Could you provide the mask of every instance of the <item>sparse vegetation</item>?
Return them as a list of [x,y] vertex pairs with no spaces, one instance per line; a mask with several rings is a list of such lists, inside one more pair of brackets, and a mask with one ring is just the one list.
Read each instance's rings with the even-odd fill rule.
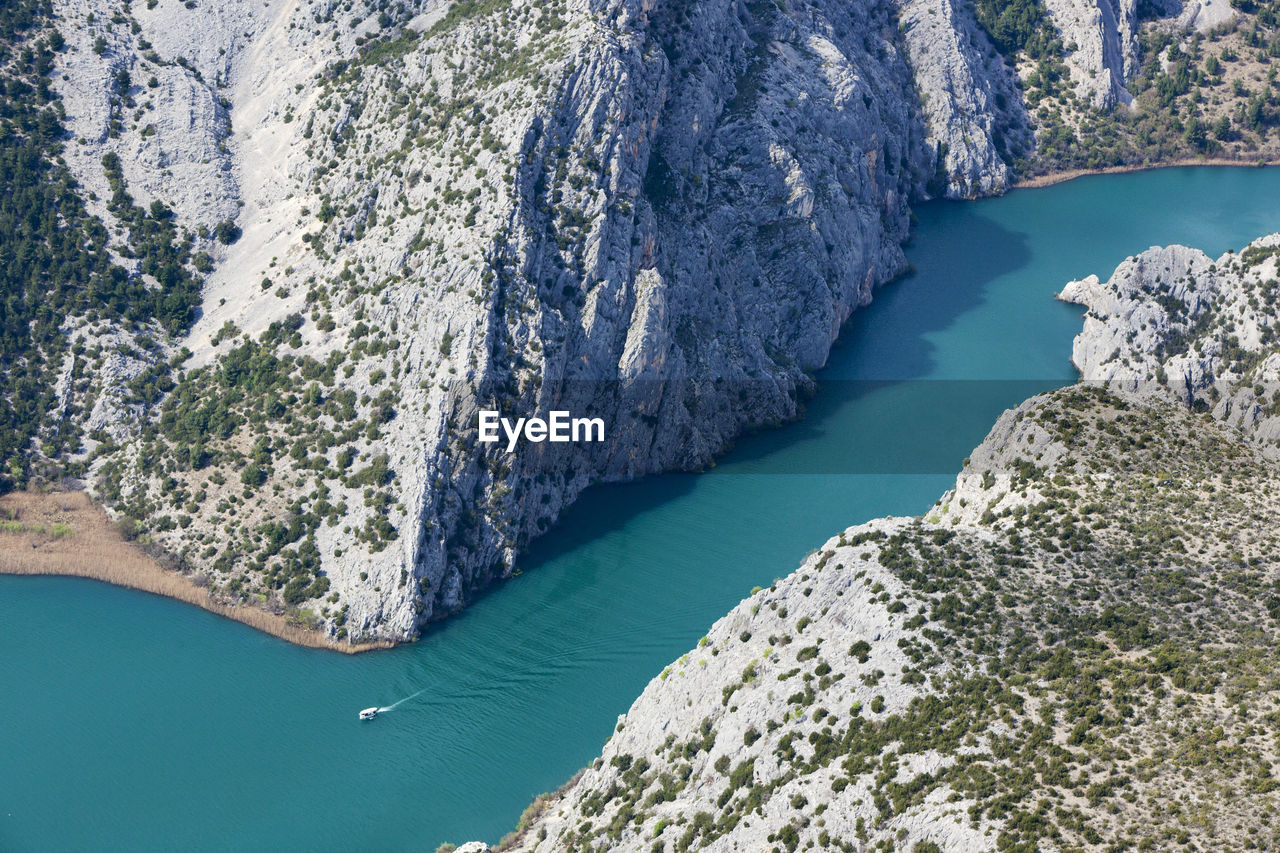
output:
[[244,606],[211,590],[203,573],[196,572],[180,573],[163,552],[148,555],[145,542],[129,542],[99,508],[95,507],[83,492],[23,491],[0,496],[0,573],[34,575],[64,575],[92,578],[176,598],[299,644],[355,652],[383,646],[379,644],[335,644],[300,619],[299,611],[283,606],[274,607]]
[[1075,92],[1065,65],[1052,51],[1041,55],[1024,76],[1027,103],[1037,129],[1037,153],[1019,164],[1018,169],[1026,176],[1069,170],[1145,165],[1203,158],[1244,162],[1273,161],[1280,157],[1280,84],[1273,64],[1280,51],[1280,5],[1271,2],[1238,6],[1247,16],[1240,22],[1204,34],[1179,32],[1167,21],[1151,20],[1142,25],[1140,37],[1140,67],[1126,85],[1134,97],[1133,103],[1102,112]]
[[[987,506],[981,522],[919,519],[888,535],[874,530],[841,537],[838,550],[819,553],[771,592],[763,610],[741,606],[722,633],[749,622],[761,635],[807,599],[818,572],[831,578],[825,588],[863,592],[824,600],[823,618],[813,618],[804,634],[820,638],[875,608],[901,627],[893,650],[860,638],[844,656],[821,660],[820,645],[801,648],[792,659],[778,642],[756,641],[749,671],[728,681],[702,731],[730,723],[743,706],[782,715],[752,727],[727,750],[714,741],[684,743],[678,730],[645,755],[604,754],[624,774],[567,790],[541,830],[560,850],[659,837],[674,823],[678,850],[702,849],[767,815],[776,849],[938,849],[932,842],[894,833],[908,816],[952,803],[946,817],[1003,850],[1143,848],[1154,843],[1208,849],[1280,844],[1271,768],[1280,755],[1267,723],[1280,713],[1280,658],[1271,639],[1280,628],[1280,564],[1275,535],[1253,524],[1276,509],[1280,466],[1251,451],[1229,428],[1163,399],[1143,402],[1084,386],[1047,394],[1010,422],[1009,456],[976,456],[965,475]],[[690,682],[679,661],[659,688],[694,705],[716,686]],[[859,817],[856,838],[825,831],[821,816],[826,809]],[[688,795],[680,779],[719,776],[719,793]],[[661,691],[632,712],[628,732],[663,700]],[[924,754],[945,756],[929,773],[911,769]],[[995,494],[982,486],[986,474],[1016,488]],[[779,824],[779,796],[798,819]],[[903,656],[900,671],[888,671],[889,652]],[[777,685],[802,679],[790,698]],[[874,847],[889,838],[907,846]],[[729,639],[712,632],[710,646]]]

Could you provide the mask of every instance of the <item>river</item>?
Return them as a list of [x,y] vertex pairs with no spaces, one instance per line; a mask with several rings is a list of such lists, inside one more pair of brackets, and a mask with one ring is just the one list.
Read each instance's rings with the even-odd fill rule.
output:
[[[407,648],[353,657],[298,648],[184,604],[79,579],[0,577],[0,850],[434,850],[442,841],[498,840],[537,793],[556,787],[593,758],[643,685],[751,590],[791,571],[806,554],[845,527],[882,515],[923,513],[944,490],[1001,410],[1075,377],[1068,358],[1081,311],[1052,299],[1066,280],[1094,273],[1105,276],[1124,258],[1155,244],[1186,243],[1216,254],[1280,227],[1280,169],[1183,168],[1085,179],[973,203],[923,204],[908,256],[917,274],[885,287],[846,327],[802,422],[747,437],[711,471],[592,489],[527,556],[522,573]],[[358,709],[395,702],[423,690],[370,724],[356,721]]]

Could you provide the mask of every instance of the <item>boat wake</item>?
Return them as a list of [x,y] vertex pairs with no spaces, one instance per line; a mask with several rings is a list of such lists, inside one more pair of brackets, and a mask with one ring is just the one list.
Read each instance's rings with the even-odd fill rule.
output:
[[387,712],[392,710],[410,700],[426,692],[428,688],[425,687],[412,694],[403,698],[388,706],[380,708],[378,712]]
[[359,715],[360,719],[365,720],[370,720],[381,714],[389,712],[395,709],[402,704],[426,692],[427,688],[424,688],[387,706],[375,706],[361,711]]

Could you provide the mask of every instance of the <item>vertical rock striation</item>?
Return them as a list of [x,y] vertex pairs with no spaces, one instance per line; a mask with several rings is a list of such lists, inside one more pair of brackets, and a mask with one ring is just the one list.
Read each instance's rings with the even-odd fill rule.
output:
[[[91,440],[93,488],[118,513],[129,514],[219,594],[293,606],[342,637],[405,639],[513,569],[520,553],[590,483],[705,466],[745,428],[791,419],[845,319],[902,268],[910,198],[998,193],[1009,184],[1008,160],[1029,143],[1025,115],[1012,80],[963,5],[931,0],[901,4],[627,0],[407,4],[395,11],[336,3],[159,4],[137,10],[115,0],[60,0],[59,15],[77,33],[57,68],[75,149],[70,165],[101,199],[109,194],[101,157],[116,152],[137,204],[167,203],[208,266],[203,307],[188,336],[111,362],[114,388],[98,387],[99,410],[133,413]],[[563,410],[605,419],[605,443],[524,445],[514,453],[476,441],[480,408],[518,418]],[[176,391],[156,399],[133,386],[171,363]]]
[[1126,87],[1126,81],[1138,68],[1138,0],[1044,0],[1051,19],[1061,34],[1066,51],[1065,60],[1076,88],[1096,109],[1107,110],[1118,104],[1128,104],[1133,99]]
[[974,18],[972,5],[945,0],[912,0],[900,4],[899,15],[902,35],[915,77],[922,113],[928,129],[928,142],[934,153],[934,173],[942,178],[942,195],[966,198],[1002,192],[1009,186],[1011,175],[1008,163],[1017,156],[1029,152],[1031,144],[1029,124],[1025,106],[1015,78]]

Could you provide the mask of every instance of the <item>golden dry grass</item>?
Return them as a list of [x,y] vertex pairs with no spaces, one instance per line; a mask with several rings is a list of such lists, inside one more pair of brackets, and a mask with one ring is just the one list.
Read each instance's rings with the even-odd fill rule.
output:
[[1151,164],[1132,164],[1089,169],[1068,169],[1020,179],[1012,186],[1016,188],[1032,188],[1049,186],[1083,177],[1104,174],[1119,174],[1191,166],[1203,166],[1253,168],[1280,165],[1280,159],[1273,157],[1261,157],[1255,152],[1248,156],[1243,156],[1239,159],[1220,157],[1204,157],[1178,158]]
[[0,573],[19,575],[60,575],[90,578],[180,600],[242,623],[295,644],[350,653],[387,647],[391,644],[355,644],[336,642],[317,631],[291,623],[287,616],[239,603],[220,601],[188,574],[167,570],[135,544],[125,540],[102,509],[81,492],[51,491],[47,492],[25,491],[0,496]]

